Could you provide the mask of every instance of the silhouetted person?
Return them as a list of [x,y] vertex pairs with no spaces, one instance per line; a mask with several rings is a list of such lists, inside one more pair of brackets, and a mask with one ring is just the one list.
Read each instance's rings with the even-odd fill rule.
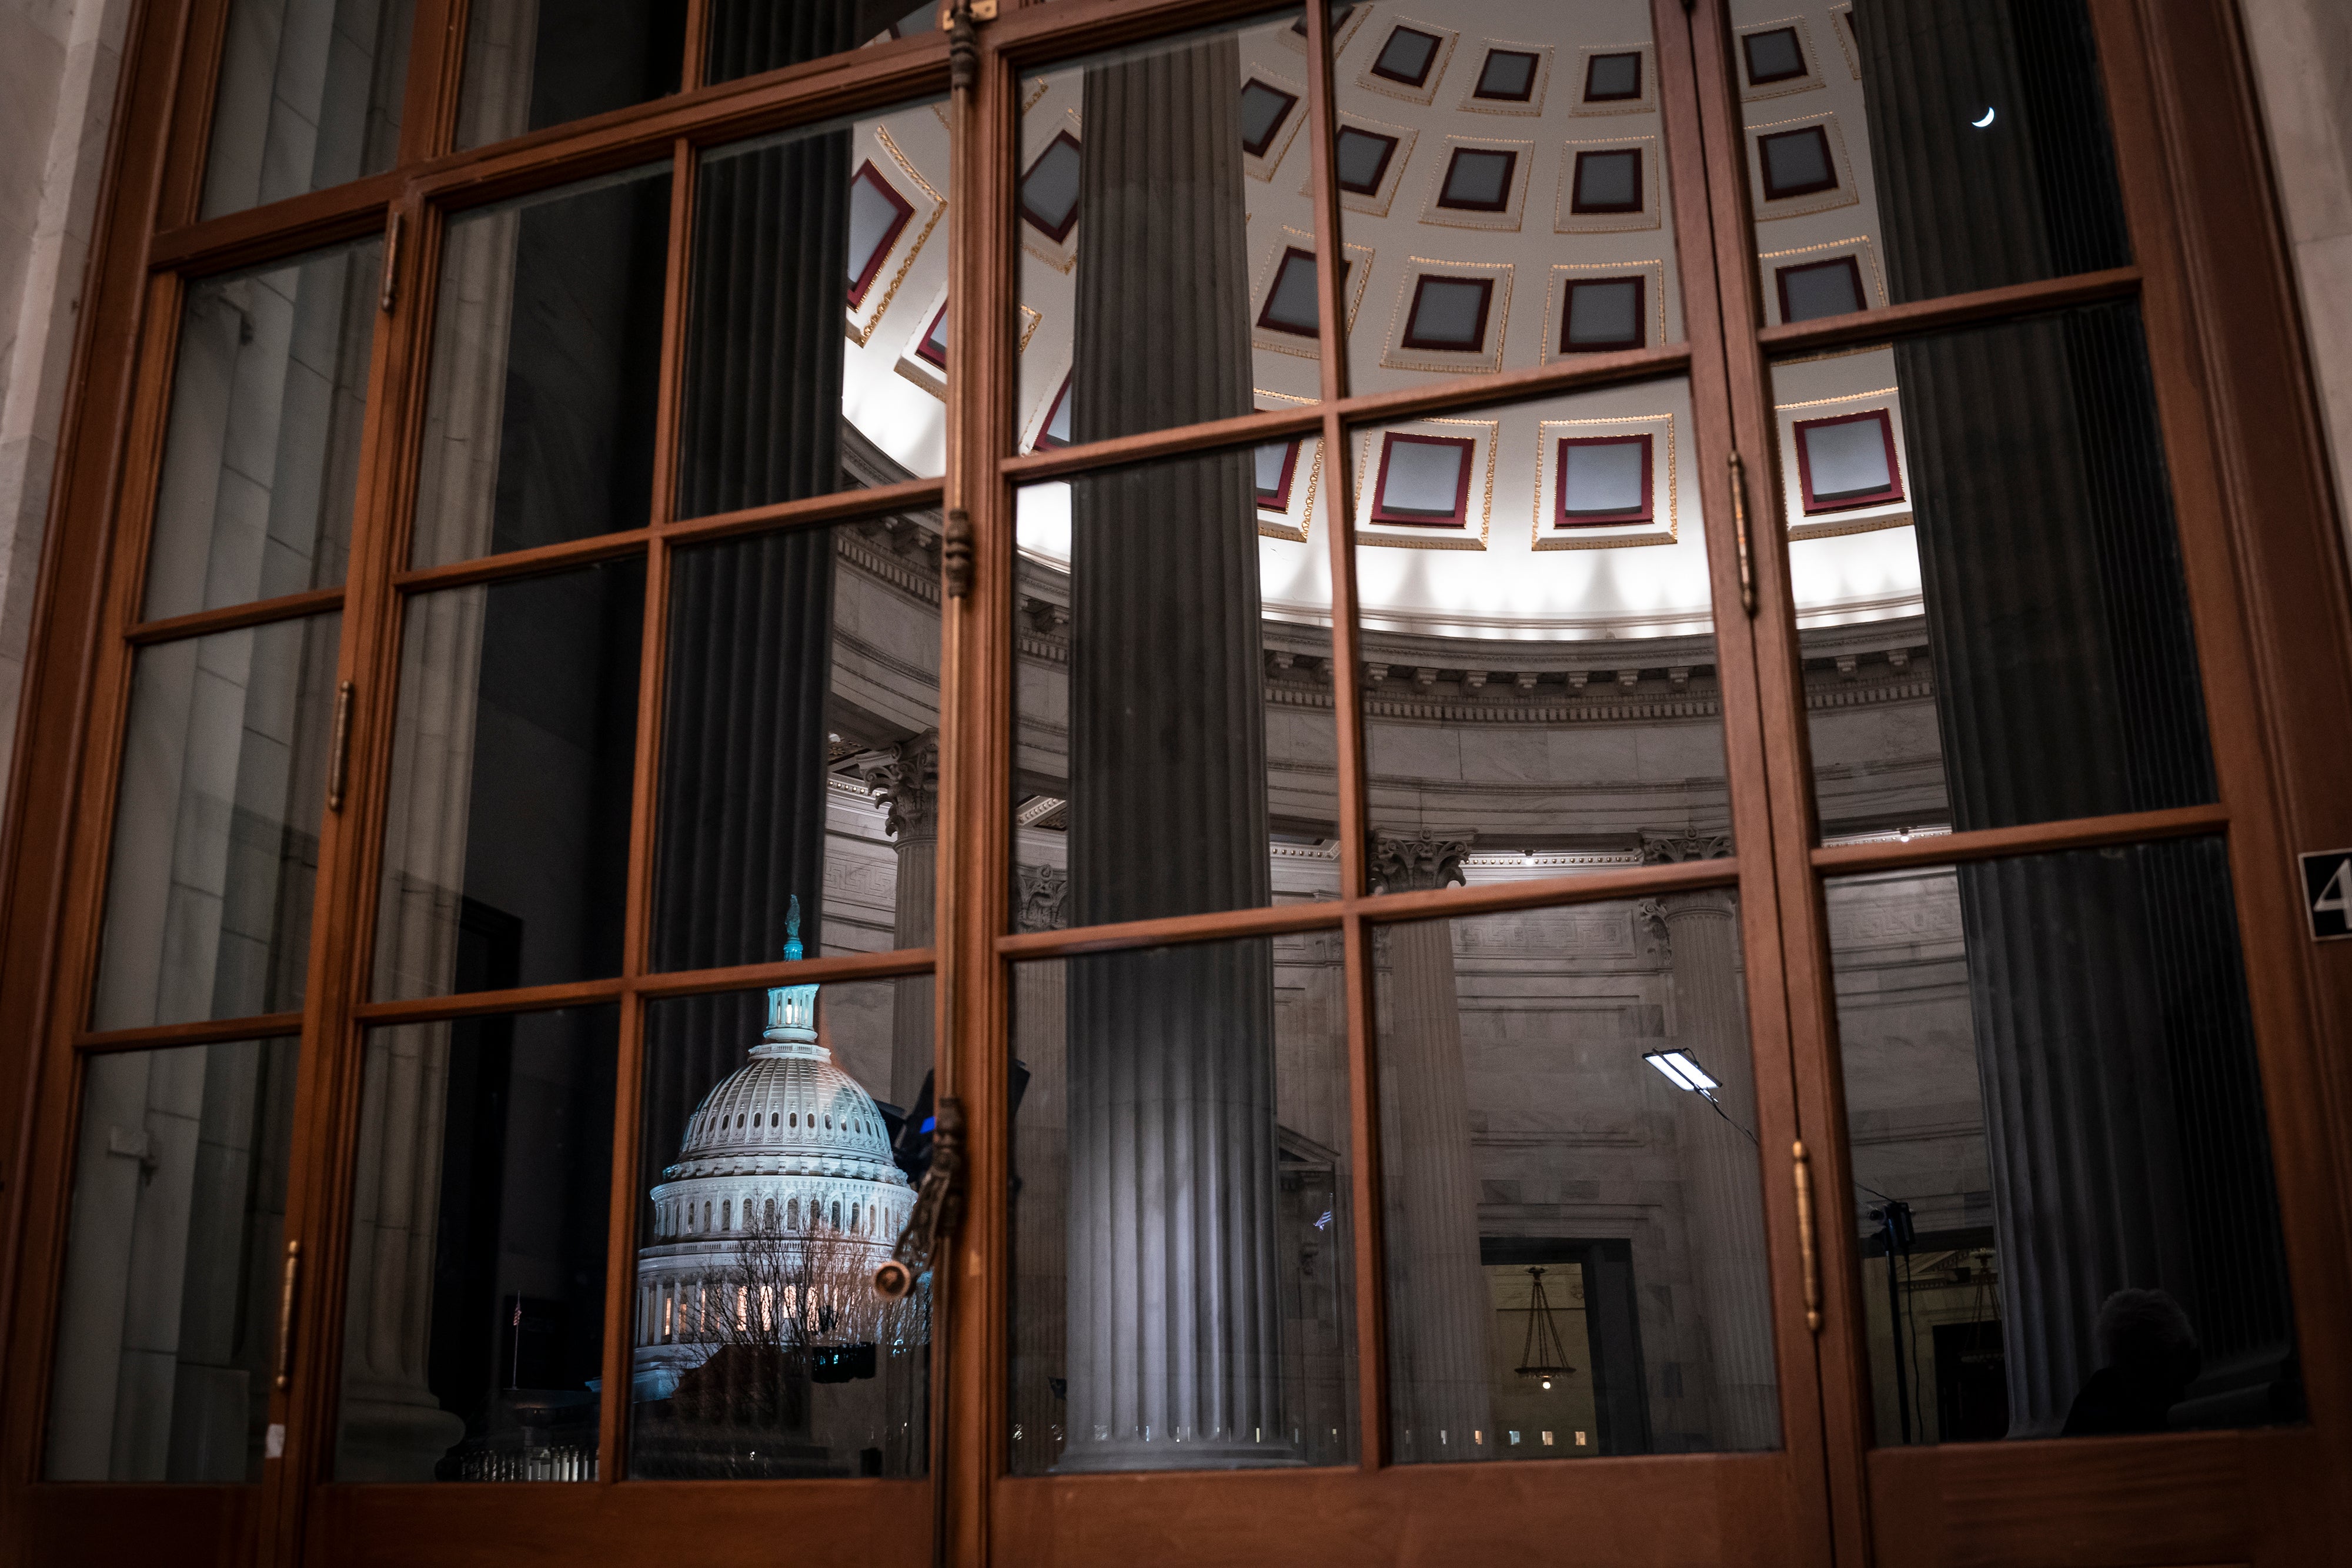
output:
[[2073,1403],[2061,1435],[2111,1435],[2167,1430],[2168,1413],[2198,1375],[2202,1361],[2196,1334],[2183,1309],[2168,1293],[2158,1290],[2126,1289],[2110,1296],[2100,1310],[2095,1332],[2105,1364],[2086,1383]]

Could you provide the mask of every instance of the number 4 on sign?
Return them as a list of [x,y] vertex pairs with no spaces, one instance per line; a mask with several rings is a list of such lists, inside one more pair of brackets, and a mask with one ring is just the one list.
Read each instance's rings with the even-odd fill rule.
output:
[[2352,936],[2352,849],[2305,853],[2301,861],[2310,927],[2314,940],[2327,940]]

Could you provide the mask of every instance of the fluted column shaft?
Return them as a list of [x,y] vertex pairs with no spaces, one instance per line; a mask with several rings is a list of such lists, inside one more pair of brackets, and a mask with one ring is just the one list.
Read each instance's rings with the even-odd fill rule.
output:
[[[1069,1239],[1066,1469],[1206,1467],[1290,1462],[1281,1410],[1271,950],[1263,939],[1108,955],[1073,962],[1068,978]],[[1270,899],[1255,510],[1245,455],[1213,455],[1073,485],[1070,873],[1073,925],[1250,905]],[[1074,420],[1080,440],[1247,412],[1250,397],[1236,45],[1227,37],[1087,71],[1080,183]]]
[[1697,1094],[1677,1094],[1678,1141],[1685,1150],[1686,1217],[1713,1369],[1717,1447],[1740,1450],[1774,1447],[1779,1437],[1777,1384],[1769,1275],[1764,1252],[1759,1150],[1747,1131],[1757,1126],[1753,1074],[1739,971],[1737,914],[1727,891],[1668,895],[1658,903],[1671,956],[1675,1020],[1672,1040],[1721,1082],[1714,1093],[1721,1116]]
[[[1391,1417],[1399,1459],[1465,1461],[1494,1457],[1491,1335],[1495,1313],[1481,1260],[1478,1203],[1451,920],[1438,919],[1391,925],[1384,933],[1387,965],[1379,1047],[1383,1120],[1382,1163],[1390,1319]],[[1430,889],[1462,880],[1461,858],[1470,848],[1469,839],[1440,840],[1424,835],[1412,839],[1381,836],[1374,844],[1373,866],[1379,892]]]
[[[939,734],[929,728],[860,768],[862,777],[886,811],[886,830],[897,846],[893,945],[901,949],[926,946],[933,938],[937,890]],[[893,1045],[889,1098],[903,1111],[911,1111],[933,1063],[933,982],[928,975],[897,980],[893,1019]]]
[[[1034,1474],[1051,1469],[1062,1453],[1067,1423],[1064,1397],[1054,1391],[1064,1379],[1067,1348],[1068,1172],[1067,964],[1057,960],[1016,964],[1012,973],[1014,1053],[1029,1075],[1013,1124],[1014,1228],[1013,1469]],[[1022,865],[1016,871],[1015,928],[1027,933],[1066,926],[1067,874],[1051,865]]]
[[[2250,1391],[2278,1373],[2292,1346],[2273,1184],[2225,860],[2214,842],[2185,842],[1979,862],[1957,868],[1991,1181],[2012,1437],[2053,1436],[2100,1359],[2093,1331],[2101,1302],[2125,1286],[2163,1288],[2186,1309],[2221,1381]],[[1953,827],[1966,830],[2208,802],[2216,789],[2138,311],[2127,303],[1909,341],[1895,347]],[[2093,46],[2078,9],[1972,0],[1860,0],[1855,8],[1890,287],[1895,302],[2116,264],[2126,254],[2099,103]],[[2008,131],[1980,138],[1959,129],[1958,108],[1999,100]]]

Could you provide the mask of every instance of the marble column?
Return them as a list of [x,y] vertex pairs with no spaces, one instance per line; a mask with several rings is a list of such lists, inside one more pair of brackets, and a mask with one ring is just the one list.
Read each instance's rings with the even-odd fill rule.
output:
[[[1068,968],[1069,1197],[1066,1470],[1227,1467],[1296,1462],[1281,1407],[1271,947],[1252,938],[1074,959]],[[1257,538],[1249,455],[1215,454],[1082,479],[1072,486],[1070,915],[1073,925],[1258,905],[1270,902]],[[1087,70],[1084,93],[1072,417],[1080,441],[1247,412],[1251,393],[1236,43],[1228,36]]]
[[[860,776],[886,812],[885,830],[897,846],[892,943],[900,949],[928,946],[933,938],[937,893],[939,732],[927,729],[859,766]],[[892,1063],[887,1097],[903,1111],[911,1111],[933,1066],[933,981],[929,976],[905,977],[895,982]]]
[[[2099,1360],[2093,1326],[2104,1299],[2124,1286],[2160,1288],[2179,1300],[2204,1343],[2207,1396],[2243,1398],[2256,1416],[2291,1377],[2292,1337],[2273,1188],[2226,859],[2215,840],[1964,864],[1958,871],[1993,1198],[2012,1437],[2053,1436]],[[2122,303],[1908,341],[1895,348],[1953,827],[1967,830],[2209,802],[2216,789],[2150,375],[2137,308]],[[1855,8],[1889,284],[1895,302],[2115,265],[2126,256],[2091,38],[2078,9],[1958,0],[1860,0]],[[1965,133],[1953,113],[1992,100],[2005,104],[2003,135]]]
[[[1059,959],[1016,964],[1013,971],[1013,1051],[1029,1075],[1013,1124],[1014,1337],[1013,1467],[1017,1473],[1043,1473],[1060,1458],[1066,1425],[1064,1396],[1067,1340],[1068,1193],[1067,962]],[[1022,933],[1057,929],[1067,925],[1068,876],[1052,865],[1017,865],[1014,924]]]
[[[1496,1455],[1491,1389],[1494,1310],[1481,1261],[1478,1199],[1450,919],[1435,919],[1383,927],[1387,967],[1379,1046],[1383,1134],[1381,1158],[1390,1319],[1391,1422],[1399,1460],[1468,1461]],[[1372,873],[1380,894],[1425,890],[1461,882],[1471,837],[1438,838],[1424,831],[1411,837],[1379,834],[1373,844]]]
[[1775,1448],[1779,1439],[1777,1383],[1769,1274],[1765,1256],[1753,1070],[1746,1022],[1736,906],[1731,891],[1717,889],[1643,902],[1642,915],[1662,925],[1670,957],[1674,1009],[1670,1040],[1720,1081],[1714,1095],[1722,1115],[1695,1093],[1675,1095],[1686,1200],[1685,1218],[1711,1362],[1715,1408],[1714,1444],[1727,1450]]

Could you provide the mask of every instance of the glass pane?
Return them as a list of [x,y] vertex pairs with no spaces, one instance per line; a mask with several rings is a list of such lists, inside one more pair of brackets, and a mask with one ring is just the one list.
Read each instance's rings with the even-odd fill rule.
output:
[[259,1481],[274,1362],[297,1041],[279,1038],[87,1057],[51,1386],[45,1479],[195,1482]]
[[415,0],[231,0],[199,216],[207,219],[344,183],[391,168],[397,158]]
[[819,1476],[913,1476],[927,1469],[929,1361],[929,1275],[903,1302],[877,1296],[871,1282],[904,1225],[929,1156],[929,982],[803,985],[657,1002],[648,1006],[633,1361],[631,1476],[642,1479],[770,1479]]
[[1580,867],[1710,857],[1730,852],[1730,818],[1708,570],[1688,382],[1677,378],[1351,432],[1370,818],[1384,831],[1438,833],[1470,844],[1471,864],[1558,875]]
[[[1021,963],[1013,973],[1013,1085],[1012,1468],[1024,1474],[1349,1464],[1359,1451],[1343,949],[1336,930]],[[1067,884],[1048,868],[1034,866],[1024,928],[1047,929],[1066,923]]]
[[688,0],[566,0],[559,5],[534,0],[471,0],[456,145],[464,150],[656,99],[679,90]]
[[1755,239],[1768,325],[2126,265],[2131,261],[2092,32],[2083,0],[1990,6],[1974,0],[1732,0],[1733,77],[1741,96]]
[[[1392,1437],[1399,1462],[1453,1462],[1774,1448],[1780,1443],[1777,1380],[1737,895],[1725,888],[1643,900],[1397,925],[1381,931],[1376,963]],[[1394,891],[1508,879],[1465,863],[1461,841],[1423,839],[1406,845],[1412,873],[1390,879]]]
[[734,539],[672,553],[654,916],[655,966],[663,968],[718,967],[778,958],[795,904],[808,952],[834,954],[927,946],[931,940],[937,883],[940,695],[939,523],[934,514]]
[[1239,448],[1022,488],[1017,504],[1014,827],[1019,862],[1049,866],[1070,880],[1068,923],[1084,925],[1252,907],[1337,893],[1336,741],[1331,709],[1328,547],[1314,520],[1323,468],[1319,440],[1303,439],[1267,455]]
[[344,1364],[334,1479],[344,1481],[594,1480],[597,1473],[618,1009],[609,1006],[373,1029],[365,1036],[344,1332]]
[[1802,650],[1821,832],[1833,841],[1916,831],[1969,830],[2200,804],[2216,799],[2197,661],[2151,382],[2136,305],[2119,303],[1776,366],[1780,482]]
[[876,119],[729,145],[704,154],[696,192],[677,498],[677,515],[688,518],[944,473],[949,151],[945,120],[935,104],[920,104]]
[[373,995],[380,1000],[565,982],[617,974],[621,967],[644,597],[644,564],[634,558],[569,573],[423,594],[407,601],[381,883]]
[[109,1030],[298,1010],[302,1007],[333,706],[340,615],[329,614],[142,648],[135,657],[113,835],[93,1028]]
[[838,52],[938,32],[941,0],[817,0],[781,5],[776,0],[710,0],[704,81],[718,83],[814,60]]
[[419,568],[646,526],[649,522],[671,178],[663,164],[453,217],[445,236],[415,523],[414,564]]
[[1313,226],[1304,38],[1295,9],[1076,62],[1023,82],[1014,209],[1020,243],[1017,435],[1022,451],[1087,442],[1312,402],[1320,394],[1313,278]]
[[2225,847],[2218,837],[2043,854],[1977,863],[1832,878],[1826,887],[1876,1434],[1883,1446],[2256,1426],[2301,1419],[2304,1406],[2265,1121]]
[[1349,273],[1347,289],[1351,388],[1360,394],[1465,375],[1531,369],[1596,352],[1661,347],[1685,338],[1658,74],[1648,6],[1636,5],[1527,5],[1523,0],[1466,0],[1438,9],[1360,3],[1333,16],[1338,172]]
[[381,267],[381,241],[372,240],[307,256],[272,269],[204,279],[191,285],[185,297],[142,613],[147,621],[341,584],[347,566]]

